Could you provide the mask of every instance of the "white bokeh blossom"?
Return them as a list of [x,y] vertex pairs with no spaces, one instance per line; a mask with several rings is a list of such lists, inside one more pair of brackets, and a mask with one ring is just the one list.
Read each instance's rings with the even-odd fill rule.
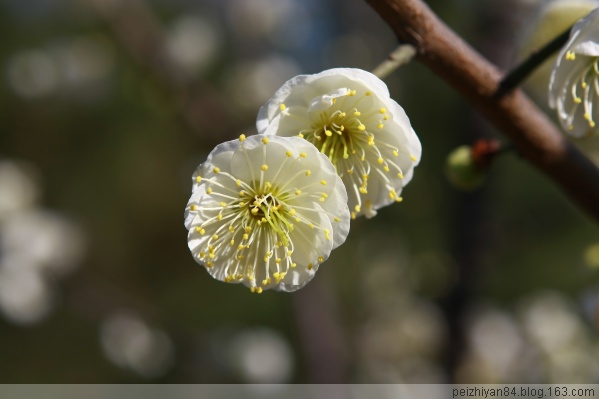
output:
[[562,49],[553,67],[549,87],[549,107],[556,109],[558,118],[564,130],[570,135],[577,137],[582,137],[597,133],[596,120],[599,116],[599,9],[596,9],[573,26],[568,43]]
[[219,144],[193,174],[193,192],[185,212],[185,226],[189,230],[188,243],[195,260],[206,268],[213,277],[221,281],[244,284],[257,293],[270,288],[288,292],[297,290],[311,280],[321,263],[328,258],[332,250],[344,242],[349,231],[349,212],[345,188],[330,161],[307,141],[294,137],[270,137],[259,135],[247,137],[241,135],[239,139]]
[[367,217],[376,216],[376,209],[402,200],[400,194],[404,186],[411,180],[415,166],[419,163],[421,155],[421,145],[403,108],[392,99],[385,84],[373,74],[359,69],[338,68],[311,75],[299,75],[286,82],[260,110],[257,119],[258,132],[265,135],[296,136],[303,138],[313,144],[331,160],[347,189],[352,219],[363,214]]

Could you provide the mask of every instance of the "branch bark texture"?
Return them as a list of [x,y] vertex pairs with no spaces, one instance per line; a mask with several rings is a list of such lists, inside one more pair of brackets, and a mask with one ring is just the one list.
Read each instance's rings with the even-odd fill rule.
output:
[[422,0],[366,0],[392,28],[401,43],[407,43],[416,47],[417,53],[416,58],[457,90],[492,123],[509,138],[522,157],[526,159],[557,184],[570,198],[576,204],[599,222],[599,168],[566,140],[557,127],[521,90],[515,90],[503,95],[498,95],[502,73],[467,44],[437,17]]

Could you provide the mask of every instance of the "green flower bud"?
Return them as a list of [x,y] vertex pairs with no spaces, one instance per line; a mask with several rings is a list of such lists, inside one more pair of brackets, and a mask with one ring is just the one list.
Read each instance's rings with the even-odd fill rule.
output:
[[465,145],[457,148],[448,155],[446,166],[446,174],[449,181],[456,188],[466,191],[472,191],[481,186],[486,178],[486,171],[478,165],[473,156],[473,152],[470,146]]

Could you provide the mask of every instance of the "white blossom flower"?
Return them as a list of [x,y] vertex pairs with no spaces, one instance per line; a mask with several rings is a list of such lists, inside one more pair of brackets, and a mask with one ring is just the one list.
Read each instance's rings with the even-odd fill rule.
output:
[[193,175],[193,193],[185,211],[185,226],[189,230],[188,245],[196,261],[204,266],[213,277],[226,282],[237,283],[242,282],[257,294],[268,288],[290,292],[303,287],[314,275],[319,265],[327,259],[331,251],[345,241],[349,230],[349,214],[346,191],[331,162],[312,145],[299,138],[270,137],[258,135],[247,137],[241,135],[238,139],[218,145]]
[[560,123],[567,133],[575,137],[582,137],[597,132],[595,118],[598,118],[599,75],[599,8],[578,21],[572,29],[569,41],[562,49],[553,68],[549,88],[549,106],[556,109]]
[[400,191],[410,180],[421,155],[421,145],[404,110],[392,99],[385,84],[373,74],[359,69],[338,68],[324,71],[318,74],[296,76],[283,85],[260,110],[257,119],[258,132],[267,135],[298,136],[312,143],[331,160],[347,188],[352,219],[362,214],[369,218],[377,214],[375,210],[396,201],[401,202]]

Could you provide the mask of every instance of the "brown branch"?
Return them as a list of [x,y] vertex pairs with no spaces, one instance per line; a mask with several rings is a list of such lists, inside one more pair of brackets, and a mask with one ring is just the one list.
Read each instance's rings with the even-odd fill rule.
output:
[[514,146],[522,156],[533,164],[567,193],[573,202],[583,209],[598,222],[599,220],[599,169],[587,158],[565,139],[556,126],[519,89],[502,96],[496,96],[502,76],[498,69],[486,60],[459,37],[436,16],[425,3],[419,0],[366,0],[385,20],[395,32],[400,42],[414,45],[417,50],[416,58],[451,85],[458,91],[493,124],[512,140]]

